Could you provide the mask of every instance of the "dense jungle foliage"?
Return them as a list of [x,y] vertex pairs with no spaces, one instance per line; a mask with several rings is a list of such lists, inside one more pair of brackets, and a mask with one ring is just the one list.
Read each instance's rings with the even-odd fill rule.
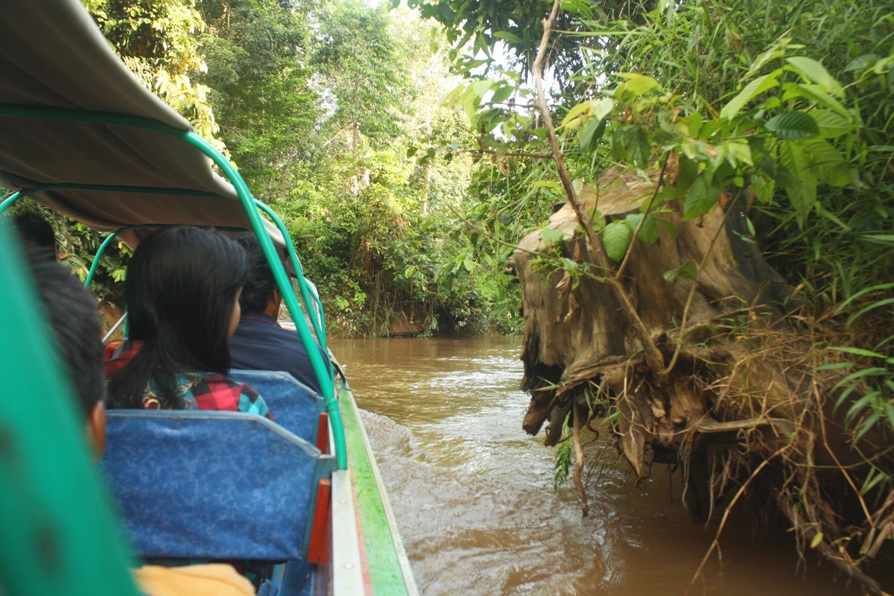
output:
[[[787,475],[778,503],[792,523],[801,544],[816,549],[874,592],[881,588],[859,570],[887,542],[892,518],[890,440],[884,439],[871,450],[861,449],[861,437],[890,437],[894,427],[893,249],[894,245],[894,148],[889,141],[894,113],[894,17],[887,2],[829,1],[784,3],[774,1],[612,2],[464,2],[460,0],[415,1],[410,4],[445,25],[459,71],[473,79],[449,97],[468,114],[478,135],[479,148],[503,157],[509,171],[523,161],[531,177],[509,195],[536,184],[573,206],[615,165],[637,174],[651,190],[640,197],[640,209],[622,219],[607,219],[598,212],[578,213],[579,234],[590,257],[561,251],[537,256],[541,275],[558,274],[555,292],[569,300],[568,322],[576,305],[573,290],[584,276],[610,285],[632,336],[640,346],[636,361],[660,385],[673,370],[684,341],[688,304],[676,331],[677,347],[664,352],[649,334],[639,316],[649,305],[636,305],[628,288],[637,283],[624,277],[633,246],[642,260],[667,226],[666,213],[697,224],[706,214],[746,211],[748,228],[736,240],[757,245],[793,291],[777,307],[788,316],[781,323],[790,334],[809,340],[797,351],[813,360],[814,388],[825,418],[844,421],[854,465],[832,465],[849,484],[846,492],[863,510],[852,526],[842,510],[818,511],[834,491],[810,479],[817,469],[808,457],[800,468],[814,485],[798,484],[798,472]],[[569,429],[553,428],[557,438],[574,436],[575,458],[570,457],[571,440],[560,447],[557,479],[568,472],[571,460],[581,461],[577,406],[563,409]],[[602,411],[616,421],[624,416],[609,395],[586,395],[587,424]],[[756,337],[747,316],[716,322],[745,343]],[[668,284],[679,278],[697,280],[705,264],[689,261],[663,275]],[[529,380],[551,409],[564,389]],[[544,245],[561,243],[566,232],[547,228],[540,236]],[[835,377],[827,388],[819,389],[823,377]],[[520,156],[548,155],[549,159],[525,159]]]
[[[273,0],[84,0],[102,30],[142,80],[230,154],[258,196],[274,206],[286,219],[308,273],[326,298],[334,328],[355,334],[384,334],[399,312],[421,323],[421,330],[517,331],[517,291],[503,271],[512,245],[527,231],[539,226],[564,196],[541,117],[532,109],[534,60],[550,4],[538,1],[466,3],[460,0],[410,0],[409,6],[348,0],[322,2]],[[878,379],[881,395],[890,395],[890,323],[892,222],[891,146],[892,18],[887,2],[835,0],[791,4],[773,1],[611,2],[563,1],[545,57],[546,90],[571,178],[581,185],[615,161],[642,167],[671,150],[684,154],[698,183],[687,199],[691,215],[711,207],[722,183],[749,183],[756,193],[751,216],[756,240],[798,292],[811,318],[840,323],[855,339],[848,353]],[[85,231],[58,222],[63,250],[78,268],[97,243]],[[114,295],[126,254],[106,257],[103,294]],[[632,234],[628,226],[613,225],[603,230],[610,249],[622,251]],[[735,114],[719,112],[738,93],[742,100]],[[872,403],[880,417],[894,417],[881,401]],[[786,112],[813,114],[808,118],[780,119]]]
[[[377,335],[393,333],[480,332],[514,333],[519,325],[517,285],[503,272],[510,248],[504,244],[484,252],[478,250],[483,233],[469,223],[479,219],[475,187],[493,184],[488,178],[479,183],[473,156],[466,150],[475,144],[468,121],[451,107],[439,105],[438,99],[462,79],[450,72],[448,45],[433,23],[422,22],[415,12],[351,0],[320,3],[270,0],[148,0],[142,1],[84,0],[97,23],[129,67],[151,89],[191,121],[197,131],[231,156],[257,197],[274,206],[288,226],[308,277],[317,284],[328,310],[329,327],[334,333]],[[100,239],[82,227],[48,213],[57,230],[62,255],[84,276]],[[128,249],[121,244],[104,258],[95,289],[112,302],[119,300]]]

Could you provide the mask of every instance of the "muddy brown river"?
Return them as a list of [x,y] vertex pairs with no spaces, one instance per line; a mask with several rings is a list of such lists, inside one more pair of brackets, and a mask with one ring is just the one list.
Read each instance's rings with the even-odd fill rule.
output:
[[[597,463],[587,470],[590,516],[583,519],[571,480],[553,490],[554,449],[542,446],[542,437],[529,437],[520,427],[529,397],[517,389],[522,375],[519,338],[331,340],[330,346],[344,366],[363,416],[418,585],[423,595],[566,594],[684,594],[717,530],[717,524],[694,524],[679,499],[679,479],[656,464],[653,478],[637,487],[606,439],[587,449]],[[810,554],[799,562],[792,537],[777,526],[779,521],[755,519],[752,513],[734,514],[720,540],[720,559],[715,555],[690,590],[689,594],[770,595],[861,594],[860,590]]]

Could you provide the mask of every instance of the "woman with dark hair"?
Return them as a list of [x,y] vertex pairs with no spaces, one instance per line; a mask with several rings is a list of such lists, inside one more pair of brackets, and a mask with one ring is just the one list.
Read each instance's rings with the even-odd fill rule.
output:
[[117,350],[107,350],[105,373],[109,380],[109,404],[114,408],[230,410],[269,415],[266,403],[250,386],[229,379],[230,358],[228,341],[239,321],[239,295],[248,275],[246,253],[237,243],[213,231],[193,227],[179,226],[157,230],[139,244],[128,267],[125,290],[129,324],[129,337]]

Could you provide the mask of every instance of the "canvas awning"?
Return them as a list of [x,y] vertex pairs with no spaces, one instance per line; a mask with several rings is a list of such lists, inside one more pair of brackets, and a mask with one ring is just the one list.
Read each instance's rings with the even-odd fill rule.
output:
[[[56,189],[33,194],[32,199],[98,230],[109,231],[140,224],[185,224],[222,227],[250,228],[249,220],[232,185],[213,171],[211,160],[197,149],[179,139],[158,132],[132,127],[0,115],[0,185],[10,190],[20,190],[48,184],[116,185],[151,188],[149,192]],[[143,86],[122,63],[79,0],[30,0],[23,2],[4,2],[0,17],[0,104],[130,115],[154,120],[181,130],[192,130],[187,121]],[[273,239],[282,244],[280,233],[271,224],[267,225]],[[195,196],[195,190],[213,196]]]

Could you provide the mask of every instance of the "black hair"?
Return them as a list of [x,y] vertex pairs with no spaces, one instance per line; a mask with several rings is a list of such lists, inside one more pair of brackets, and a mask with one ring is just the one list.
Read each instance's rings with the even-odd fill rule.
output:
[[45,258],[44,247],[27,247],[31,271],[45,314],[45,319],[55,341],[58,356],[76,393],[85,416],[89,416],[96,404],[105,400],[105,380],[103,372],[103,348],[101,338],[101,326],[95,297],[78,279],[69,268],[53,260]]
[[13,221],[20,237],[28,246],[29,257],[32,258],[37,256],[54,259],[56,254],[56,242],[55,233],[50,223],[39,213],[32,211],[25,211],[14,216]]
[[256,313],[264,311],[270,298],[278,287],[270,266],[264,254],[255,232],[245,232],[238,235],[234,238],[245,250],[248,258],[249,270],[248,280],[243,288],[240,300],[240,305],[244,313]]
[[143,396],[150,381],[155,383],[161,408],[183,409],[185,405],[175,390],[179,373],[197,371],[227,374],[230,364],[228,330],[237,292],[247,279],[247,262],[244,250],[234,241],[212,230],[183,226],[159,229],[146,237],[138,246],[128,267],[125,288],[129,328],[128,339],[143,341],[137,355],[110,379],[110,402],[112,407],[141,408]]

